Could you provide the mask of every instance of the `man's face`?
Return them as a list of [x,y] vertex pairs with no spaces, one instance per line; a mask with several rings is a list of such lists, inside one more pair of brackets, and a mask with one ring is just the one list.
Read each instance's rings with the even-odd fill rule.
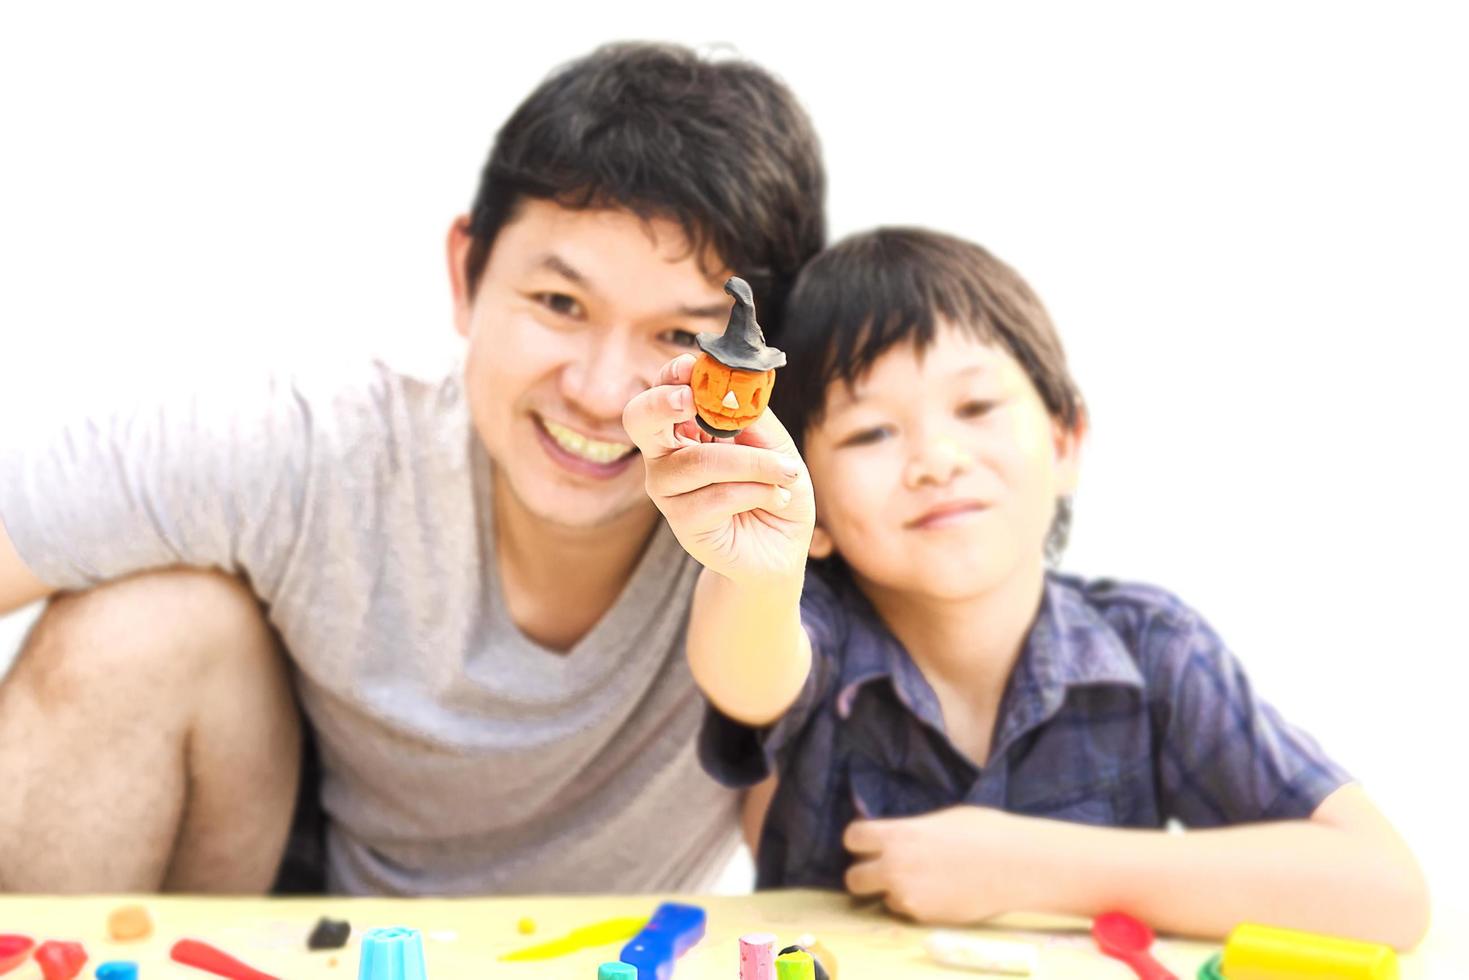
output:
[[1079,436],[1052,419],[1024,370],[1010,354],[945,324],[922,355],[911,343],[884,352],[850,391],[838,382],[828,392],[826,417],[805,435],[805,453],[817,498],[818,526],[812,552],[820,558],[834,547],[867,588],[946,599],[965,598],[997,589],[1013,576],[1034,573],[1042,567],[1044,544],[1058,497],[1072,492],[1076,484]]
[[450,264],[455,277],[455,328],[468,339],[465,379],[472,420],[497,473],[525,509],[543,520],[571,528],[601,527],[638,508],[651,507],[644,490],[644,471],[621,425],[622,410],[631,397],[652,385],[659,368],[672,357],[694,347],[695,332],[722,332],[732,303],[721,287],[729,272],[707,275],[676,222],[646,221],[623,210],[574,210],[531,198],[498,233],[474,297],[466,295],[462,269],[468,239],[460,222],[450,234]]

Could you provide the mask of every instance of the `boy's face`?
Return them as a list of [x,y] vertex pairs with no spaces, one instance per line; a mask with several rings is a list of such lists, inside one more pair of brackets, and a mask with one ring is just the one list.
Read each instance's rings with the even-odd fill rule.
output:
[[462,220],[450,231],[449,258],[454,285],[456,329],[469,340],[465,374],[469,407],[477,431],[497,471],[522,506],[543,520],[569,527],[600,527],[639,507],[651,507],[644,490],[644,472],[622,427],[621,417],[626,401],[652,384],[664,362],[693,346],[696,331],[722,332],[732,301],[721,289],[727,274],[706,275],[677,223],[656,220],[648,222],[622,210],[572,210],[531,198],[498,233],[474,297],[467,294],[462,263],[470,242]]
[[891,348],[851,390],[838,382],[829,389],[824,420],[805,434],[805,455],[815,487],[818,525],[811,552],[818,558],[837,550],[865,587],[953,600],[995,590],[1014,576],[1043,569],[1044,545],[1058,498],[1075,490],[1080,437],[1052,419],[1033,384],[1013,356],[942,323],[931,346],[920,354],[912,343]]

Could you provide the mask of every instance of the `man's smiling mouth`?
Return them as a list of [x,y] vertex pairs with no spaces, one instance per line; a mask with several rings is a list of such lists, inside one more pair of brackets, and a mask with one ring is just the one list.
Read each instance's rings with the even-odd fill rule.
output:
[[596,464],[603,465],[614,463],[633,452],[636,447],[624,442],[613,442],[593,439],[544,417],[537,418],[546,432],[561,449],[574,456]]

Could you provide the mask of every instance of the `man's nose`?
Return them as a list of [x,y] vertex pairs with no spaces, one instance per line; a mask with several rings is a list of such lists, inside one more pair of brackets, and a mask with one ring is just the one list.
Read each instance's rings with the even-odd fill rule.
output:
[[927,483],[942,486],[973,467],[974,461],[972,454],[950,435],[938,434],[921,438],[905,469],[904,478],[907,485],[915,488]]
[[599,420],[620,419],[625,406],[630,399],[648,387],[651,382],[644,375],[642,360],[633,349],[631,338],[621,331],[613,331],[601,337],[591,338],[562,373],[563,396],[575,407],[591,418]]

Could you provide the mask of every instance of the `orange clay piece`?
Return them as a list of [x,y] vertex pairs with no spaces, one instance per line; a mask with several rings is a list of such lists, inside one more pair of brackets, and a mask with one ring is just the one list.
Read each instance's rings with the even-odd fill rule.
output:
[[839,980],[838,964],[835,955],[821,943],[817,941],[812,943],[808,948],[812,955],[823,965],[830,980]]
[[115,909],[108,917],[108,936],[115,941],[128,941],[144,939],[153,933],[153,923],[147,909],[140,905],[129,905]]
[[[730,368],[702,351],[694,363],[690,381],[698,414],[711,428],[732,434],[747,427],[756,420],[768,404],[775,380],[775,368],[760,372]],[[730,401],[737,402],[737,407],[730,407]]]

